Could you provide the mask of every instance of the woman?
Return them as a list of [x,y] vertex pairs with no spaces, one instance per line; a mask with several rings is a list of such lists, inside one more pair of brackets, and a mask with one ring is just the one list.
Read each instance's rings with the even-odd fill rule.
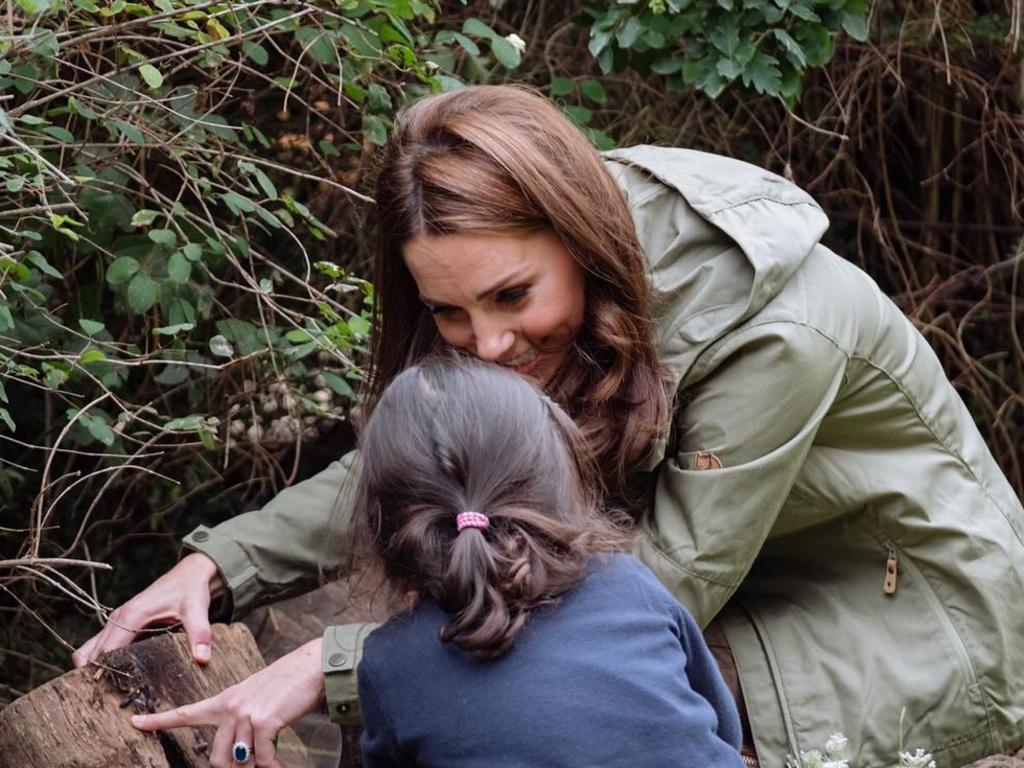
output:
[[[786,755],[820,747],[834,730],[847,733],[856,766],[885,766],[903,743],[924,747],[945,767],[1024,743],[1024,513],[926,342],[868,277],[818,243],[828,220],[810,197],[778,177],[737,161],[685,150],[639,147],[599,155],[546,101],[524,90],[484,86],[427,98],[404,115],[387,150],[376,196],[381,236],[375,279],[382,309],[372,365],[377,393],[406,365],[439,345],[452,345],[535,378],[568,410],[590,440],[612,498],[634,501],[641,536],[635,552],[704,627],[735,658],[756,754],[766,766],[783,765]],[[324,555],[322,543],[336,505],[344,518],[351,500],[337,496],[356,458],[352,453],[312,479],[284,492],[263,509],[193,533],[185,541],[196,552],[112,615],[107,627],[77,652],[76,663],[129,641],[139,627],[162,619],[181,618],[200,662],[210,657],[207,612],[212,593],[227,592],[236,617],[255,606],[311,586],[320,565],[335,566],[348,556],[340,547]],[[255,740],[256,763],[271,765],[273,733],[325,690],[335,716],[355,715],[355,667],[365,627],[336,628],[248,681],[187,713],[149,720],[145,727],[164,727],[200,717],[220,725],[219,742]],[[277,694],[291,678],[310,682],[303,693]]]

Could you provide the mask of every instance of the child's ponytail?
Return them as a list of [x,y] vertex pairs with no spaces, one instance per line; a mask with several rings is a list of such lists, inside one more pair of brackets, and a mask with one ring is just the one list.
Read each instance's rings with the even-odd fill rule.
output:
[[591,552],[623,549],[629,541],[622,526],[598,514],[589,467],[572,421],[525,380],[499,367],[461,358],[443,357],[429,359],[396,378],[378,403],[363,435],[363,479],[357,515],[392,587],[403,592],[413,590],[435,599],[452,617],[440,637],[482,657],[499,656],[508,649],[533,609],[555,601],[584,578]]

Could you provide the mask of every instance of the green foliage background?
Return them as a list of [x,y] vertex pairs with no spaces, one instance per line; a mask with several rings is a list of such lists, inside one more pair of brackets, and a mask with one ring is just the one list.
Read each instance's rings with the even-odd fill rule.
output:
[[829,244],[873,274],[932,341],[1019,491],[1023,352],[1019,339],[1022,138],[1019,7],[1006,4],[820,0],[597,0],[566,3],[254,0],[232,4],[207,0],[17,0],[0,47],[0,703],[66,668],[70,649],[94,631],[105,607],[117,605],[173,562],[181,533],[248,509],[324,465],[352,443],[348,422],[365,361],[373,289],[363,278],[370,255],[369,189],[374,148],[385,140],[397,109],[424,94],[478,82],[526,82],[543,89],[600,148],[645,142],[689,146],[742,157],[787,175],[819,197],[833,218]]

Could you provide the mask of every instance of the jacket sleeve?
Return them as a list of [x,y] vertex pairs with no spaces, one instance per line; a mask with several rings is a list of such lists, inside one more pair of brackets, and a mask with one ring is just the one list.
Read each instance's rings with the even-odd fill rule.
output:
[[305,591],[315,586],[320,573],[338,569],[347,559],[347,538],[345,534],[349,524],[358,480],[358,451],[352,451],[316,475],[280,493],[261,509],[236,516],[212,528],[200,526],[183,539],[185,547],[205,554],[215,561],[224,582],[231,602],[226,620],[236,620],[257,606]]
[[658,467],[653,502],[644,518],[635,552],[689,610],[700,626],[706,626],[740,585],[774,526],[820,427],[843,382],[847,357],[835,344],[813,329],[793,321],[756,323],[739,329],[701,355],[691,372],[676,415],[677,447]]

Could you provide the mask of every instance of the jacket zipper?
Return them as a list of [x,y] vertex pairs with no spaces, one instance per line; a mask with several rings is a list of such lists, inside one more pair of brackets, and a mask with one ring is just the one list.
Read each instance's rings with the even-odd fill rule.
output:
[[883,585],[883,590],[885,594],[890,595],[895,594],[897,586],[898,564],[898,557],[896,547],[892,544],[888,544],[888,557],[886,563],[886,570]]

